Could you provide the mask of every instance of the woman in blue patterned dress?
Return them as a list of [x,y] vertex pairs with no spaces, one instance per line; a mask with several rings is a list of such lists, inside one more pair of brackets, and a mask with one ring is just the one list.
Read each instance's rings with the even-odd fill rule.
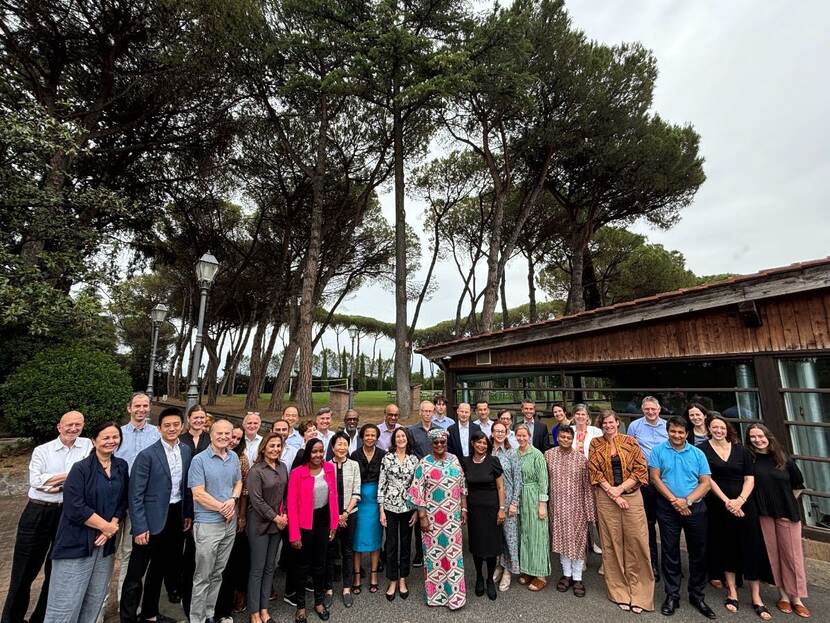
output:
[[502,527],[503,539],[503,549],[499,561],[499,565],[494,576],[494,581],[499,581],[499,591],[506,591],[510,586],[512,574],[520,574],[519,557],[518,514],[520,505],[522,484],[521,469],[516,449],[512,447],[508,437],[509,431],[503,422],[497,421],[493,425],[491,432],[493,444],[492,454],[500,461],[503,469],[504,497],[507,506],[505,522]]
[[416,469],[409,493],[411,501],[417,508],[424,546],[425,570],[425,584],[427,604],[431,606],[446,606],[452,610],[460,608],[466,604],[466,588],[464,575],[462,527],[466,521],[466,492],[465,477],[458,459],[447,451],[447,432],[442,429],[434,429],[428,432],[433,452],[423,458]]

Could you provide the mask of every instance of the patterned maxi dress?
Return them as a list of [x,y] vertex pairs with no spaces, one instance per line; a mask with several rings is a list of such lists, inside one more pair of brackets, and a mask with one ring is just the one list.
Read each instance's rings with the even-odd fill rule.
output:
[[[497,457],[501,463],[503,471],[504,495],[506,509],[509,511],[510,503],[515,503],[517,508],[520,508],[522,484],[521,469],[516,448],[501,448],[493,448],[493,456]],[[520,574],[519,557],[518,515],[510,516],[508,511],[503,527],[503,550],[499,562],[502,566],[513,574]]]
[[461,518],[461,497],[466,494],[465,478],[460,463],[454,455],[447,453],[441,462],[431,454],[424,457],[416,468],[409,494],[412,503],[420,510],[426,510],[430,528],[429,532],[423,533],[425,584],[427,604],[431,606],[446,606],[453,610],[463,607],[466,602],[466,591],[463,560],[463,540]]
[[561,554],[573,560],[586,560],[588,522],[595,522],[595,508],[588,473],[587,461],[583,453],[573,448],[564,452],[561,447],[555,447],[544,453],[549,475],[549,512],[551,543],[551,551]]
[[550,574],[550,560],[548,519],[538,519],[539,502],[548,502],[548,472],[543,454],[532,445],[525,451],[517,450],[522,474],[522,491],[519,515],[519,552],[521,573],[531,576],[544,578]]

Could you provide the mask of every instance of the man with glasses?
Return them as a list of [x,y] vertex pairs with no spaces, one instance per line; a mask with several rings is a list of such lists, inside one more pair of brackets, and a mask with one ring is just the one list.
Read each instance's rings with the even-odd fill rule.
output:
[[380,433],[376,446],[383,450],[388,452],[391,447],[391,438],[393,431],[400,427],[398,423],[399,415],[399,410],[396,404],[389,404],[385,407],[384,414],[384,421],[379,425]]

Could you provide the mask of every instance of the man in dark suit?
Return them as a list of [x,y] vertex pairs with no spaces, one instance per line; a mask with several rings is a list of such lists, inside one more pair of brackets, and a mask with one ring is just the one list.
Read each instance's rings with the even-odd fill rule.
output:
[[[137,614],[140,597],[142,621],[172,621],[158,612],[160,591],[166,568],[179,565],[183,550],[184,532],[190,529],[193,517],[193,501],[191,491],[187,485],[187,475],[192,457],[190,447],[179,442],[183,422],[181,410],[168,407],[161,414],[158,420],[162,438],[143,450],[137,455],[130,475],[129,504],[134,545],[122,591],[120,606],[121,623],[135,623],[139,620]],[[149,565],[149,570],[142,592],[142,581]]]
[[549,432],[546,425],[536,419],[536,412],[534,400],[526,399],[522,399],[521,409],[523,418],[522,424],[526,425],[529,429],[532,445],[538,449],[543,453],[551,447]]
[[476,423],[470,422],[471,407],[469,403],[461,403],[456,407],[457,423],[453,424],[447,429],[448,435],[448,451],[460,459],[469,456],[470,452],[470,438],[473,433],[482,431]]

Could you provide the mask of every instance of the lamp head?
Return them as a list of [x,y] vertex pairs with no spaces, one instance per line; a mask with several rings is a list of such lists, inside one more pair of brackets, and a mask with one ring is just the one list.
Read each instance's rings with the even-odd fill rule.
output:
[[196,267],[196,273],[199,283],[205,287],[209,287],[212,283],[219,269],[219,264],[216,258],[209,252],[207,252],[198,260]]
[[167,314],[169,310],[167,306],[159,302],[151,311],[150,316],[153,323],[159,324],[163,323]]
[[354,326],[350,326],[348,329],[348,333],[350,337],[352,340],[356,339],[358,333],[358,329]]

